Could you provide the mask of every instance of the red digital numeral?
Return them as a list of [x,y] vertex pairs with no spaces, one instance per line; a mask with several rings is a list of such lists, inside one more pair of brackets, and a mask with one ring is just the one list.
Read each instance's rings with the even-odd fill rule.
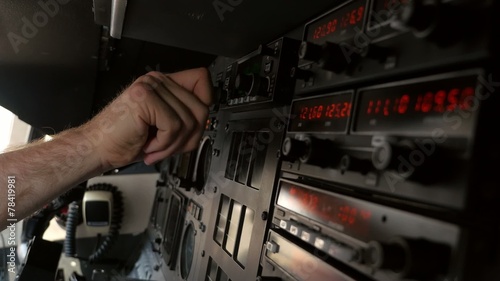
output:
[[410,98],[409,95],[406,94],[402,96],[399,102],[398,111],[399,114],[404,114],[406,113],[410,102]]
[[471,108],[471,105],[472,99],[469,98],[475,96],[475,92],[474,88],[470,87],[466,87],[468,88],[463,89],[461,94],[460,103],[460,108],[463,110],[467,110]]
[[357,13],[357,22],[358,22],[362,21],[364,14],[365,7],[363,6],[362,6],[358,8]]

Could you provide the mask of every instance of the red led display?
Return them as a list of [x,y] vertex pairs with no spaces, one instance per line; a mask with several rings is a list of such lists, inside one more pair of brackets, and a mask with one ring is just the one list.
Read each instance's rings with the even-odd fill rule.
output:
[[302,120],[328,120],[348,118],[350,115],[352,104],[351,102],[345,102],[341,103],[323,104],[311,106],[303,106],[299,108],[300,113],[298,117]]
[[306,28],[306,40],[319,44],[323,43],[327,41],[336,43],[350,39],[358,32],[362,30],[362,27],[366,9],[365,1],[359,1],[353,1],[353,2],[338,9],[316,21],[310,24]]
[[318,195],[307,191],[308,190],[301,189],[295,186],[291,186],[289,193],[292,196],[296,199],[300,201],[301,206],[302,206],[310,210],[314,210],[318,208],[319,200],[320,202]]
[[341,132],[346,131],[347,121],[351,114],[352,106],[352,93],[343,93],[324,97],[295,101],[292,106],[291,121],[289,131],[300,131],[304,132],[315,131],[320,131]]
[[320,39],[335,33],[338,32],[340,33],[347,28],[351,26],[358,26],[363,21],[365,8],[364,5],[357,8],[351,10],[346,13],[340,18],[331,18],[328,22],[321,25],[317,26],[314,30],[312,38],[314,40]]
[[439,90],[435,92],[428,92],[411,97],[409,94],[402,94],[398,96],[382,99],[378,98],[370,99],[368,101],[368,105],[365,110],[367,115],[378,115],[380,114],[385,116],[396,115],[402,115],[414,113],[443,113],[446,111],[453,111],[457,109],[466,110],[470,109],[470,100],[467,98],[474,96],[474,88],[470,87],[460,89],[456,88],[449,90]]
[[[475,86],[477,82],[477,76],[468,76],[464,77],[418,83],[399,86],[366,90],[360,91],[356,120],[354,128],[355,131],[391,131],[408,130],[417,131],[428,130],[430,126],[434,128],[439,127],[444,129],[448,128],[452,125],[446,117],[451,114],[457,111],[469,111],[474,106]],[[463,125],[461,129],[466,130],[469,120],[464,120]]]
[[281,182],[281,186],[277,204],[306,217],[310,218],[328,225],[342,226],[345,233],[355,233],[363,238],[368,233],[372,217],[372,211],[367,206],[363,206],[356,202],[348,200],[304,187],[285,182]]

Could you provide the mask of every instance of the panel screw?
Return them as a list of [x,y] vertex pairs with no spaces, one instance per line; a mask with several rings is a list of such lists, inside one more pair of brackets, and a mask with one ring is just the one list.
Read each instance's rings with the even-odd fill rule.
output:
[[269,212],[265,211],[263,213],[262,211],[261,218],[261,219],[265,221],[266,220],[268,219],[268,213]]

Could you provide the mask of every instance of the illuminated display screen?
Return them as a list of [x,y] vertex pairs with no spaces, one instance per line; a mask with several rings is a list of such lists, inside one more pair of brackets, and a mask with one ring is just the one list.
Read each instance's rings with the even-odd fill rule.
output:
[[372,210],[365,204],[356,200],[350,200],[320,192],[287,182],[281,182],[279,195],[277,201],[277,205],[314,220],[337,229],[341,229],[345,233],[357,237],[363,240],[368,239],[372,216]]
[[356,0],[342,7],[308,25],[306,28],[305,39],[310,42],[318,44],[321,44],[328,41],[329,42],[337,43],[348,40],[355,36],[356,33],[361,31],[363,27],[364,16],[366,11],[366,0]]
[[461,118],[459,125],[453,117],[457,111],[471,111],[475,101],[474,97],[477,81],[477,75],[418,83],[400,86],[363,90],[359,91],[356,119],[353,129],[357,132],[366,132],[427,131],[436,128],[440,128],[446,131],[454,130],[458,133],[465,133],[470,130],[472,121],[468,112],[469,118]]
[[338,132],[342,132],[346,131],[347,123],[351,114],[352,106],[352,93],[344,93],[342,94],[332,95],[324,97],[295,101],[292,106],[291,116],[289,130],[291,132],[308,132],[315,131]]

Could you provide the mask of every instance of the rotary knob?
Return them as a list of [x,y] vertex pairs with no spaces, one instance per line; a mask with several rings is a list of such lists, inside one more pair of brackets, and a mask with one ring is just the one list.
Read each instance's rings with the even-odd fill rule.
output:
[[353,52],[348,52],[340,45],[335,43],[327,42],[322,45],[318,45],[305,41],[301,43],[299,51],[299,58],[303,60],[313,61],[317,63],[319,67],[325,70],[331,71],[338,74],[347,71],[353,62],[357,61],[361,57],[359,53]]
[[287,137],[284,141],[282,147],[282,154],[286,160],[293,162],[299,159],[300,158],[304,155],[306,155],[309,148],[307,143],[304,141],[298,140],[293,138]]
[[337,151],[333,142],[329,140],[325,140],[307,136],[300,140],[287,137],[284,141],[282,147],[282,153],[285,157],[286,160],[293,161],[299,160],[301,163],[323,167],[321,168],[330,167],[335,167],[340,161],[340,155]]
[[235,88],[241,92],[243,92],[245,96],[268,96],[268,92],[270,83],[268,78],[259,76],[256,74],[238,74],[235,80]]
[[375,241],[370,242],[368,250],[366,251],[365,262],[370,266],[376,269],[387,270],[397,273],[402,278],[422,280],[430,280],[442,274],[446,273],[450,259],[451,250],[448,245],[437,243],[422,239],[412,239],[397,237],[388,243]]
[[235,88],[246,93],[250,93],[254,86],[255,80],[255,74],[246,75],[240,74],[236,76],[235,83]]
[[391,22],[391,26],[396,29],[404,29],[408,28],[411,29],[416,37],[421,38],[429,37],[435,30],[438,22],[439,14],[439,4],[437,0],[414,0],[404,5],[402,11],[394,15],[393,21]]
[[384,142],[375,147],[372,153],[372,163],[374,167],[378,170],[397,170],[398,166],[398,157],[404,157],[410,154],[411,150],[409,147],[403,147],[391,144],[392,143]]
[[[372,163],[376,170],[397,172],[400,177],[425,184],[429,184],[436,181],[440,178],[449,174],[449,170],[443,163],[448,159],[445,152],[440,149],[433,144],[431,145],[418,141],[414,142],[406,139],[394,144],[386,141],[376,145],[372,153]],[[438,176],[434,171],[438,168],[441,172]]]
[[406,251],[401,244],[393,243],[384,243],[376,241],[369,242],[369,248],[367,254],[366,260],[367,264],[377,269],[385,269],[390,270],[396,272],[400,272],[404,269],[406,261]]
[[363,174],[365,174],[369,172],[372,168],[372,164],[369,160],[361,159],[354,157],[350,155],[345,155],[341,158],[340,163],[340,170],[342,173],[346,171],[350,171],[359,172]]
[[307,81],[313,77],[314,75],[314,73],[312,71],[306,70],[301,69],[297,67],[292,67],[290,71],[290,77],[293,78],[301,80]]
[[322,58],[323,54],[323,49],[321,45],[319,45],[307,42],[308,41],[303,41],[300,46],[299,51],[299,59],[301,59],[311,61],[318,61]]

